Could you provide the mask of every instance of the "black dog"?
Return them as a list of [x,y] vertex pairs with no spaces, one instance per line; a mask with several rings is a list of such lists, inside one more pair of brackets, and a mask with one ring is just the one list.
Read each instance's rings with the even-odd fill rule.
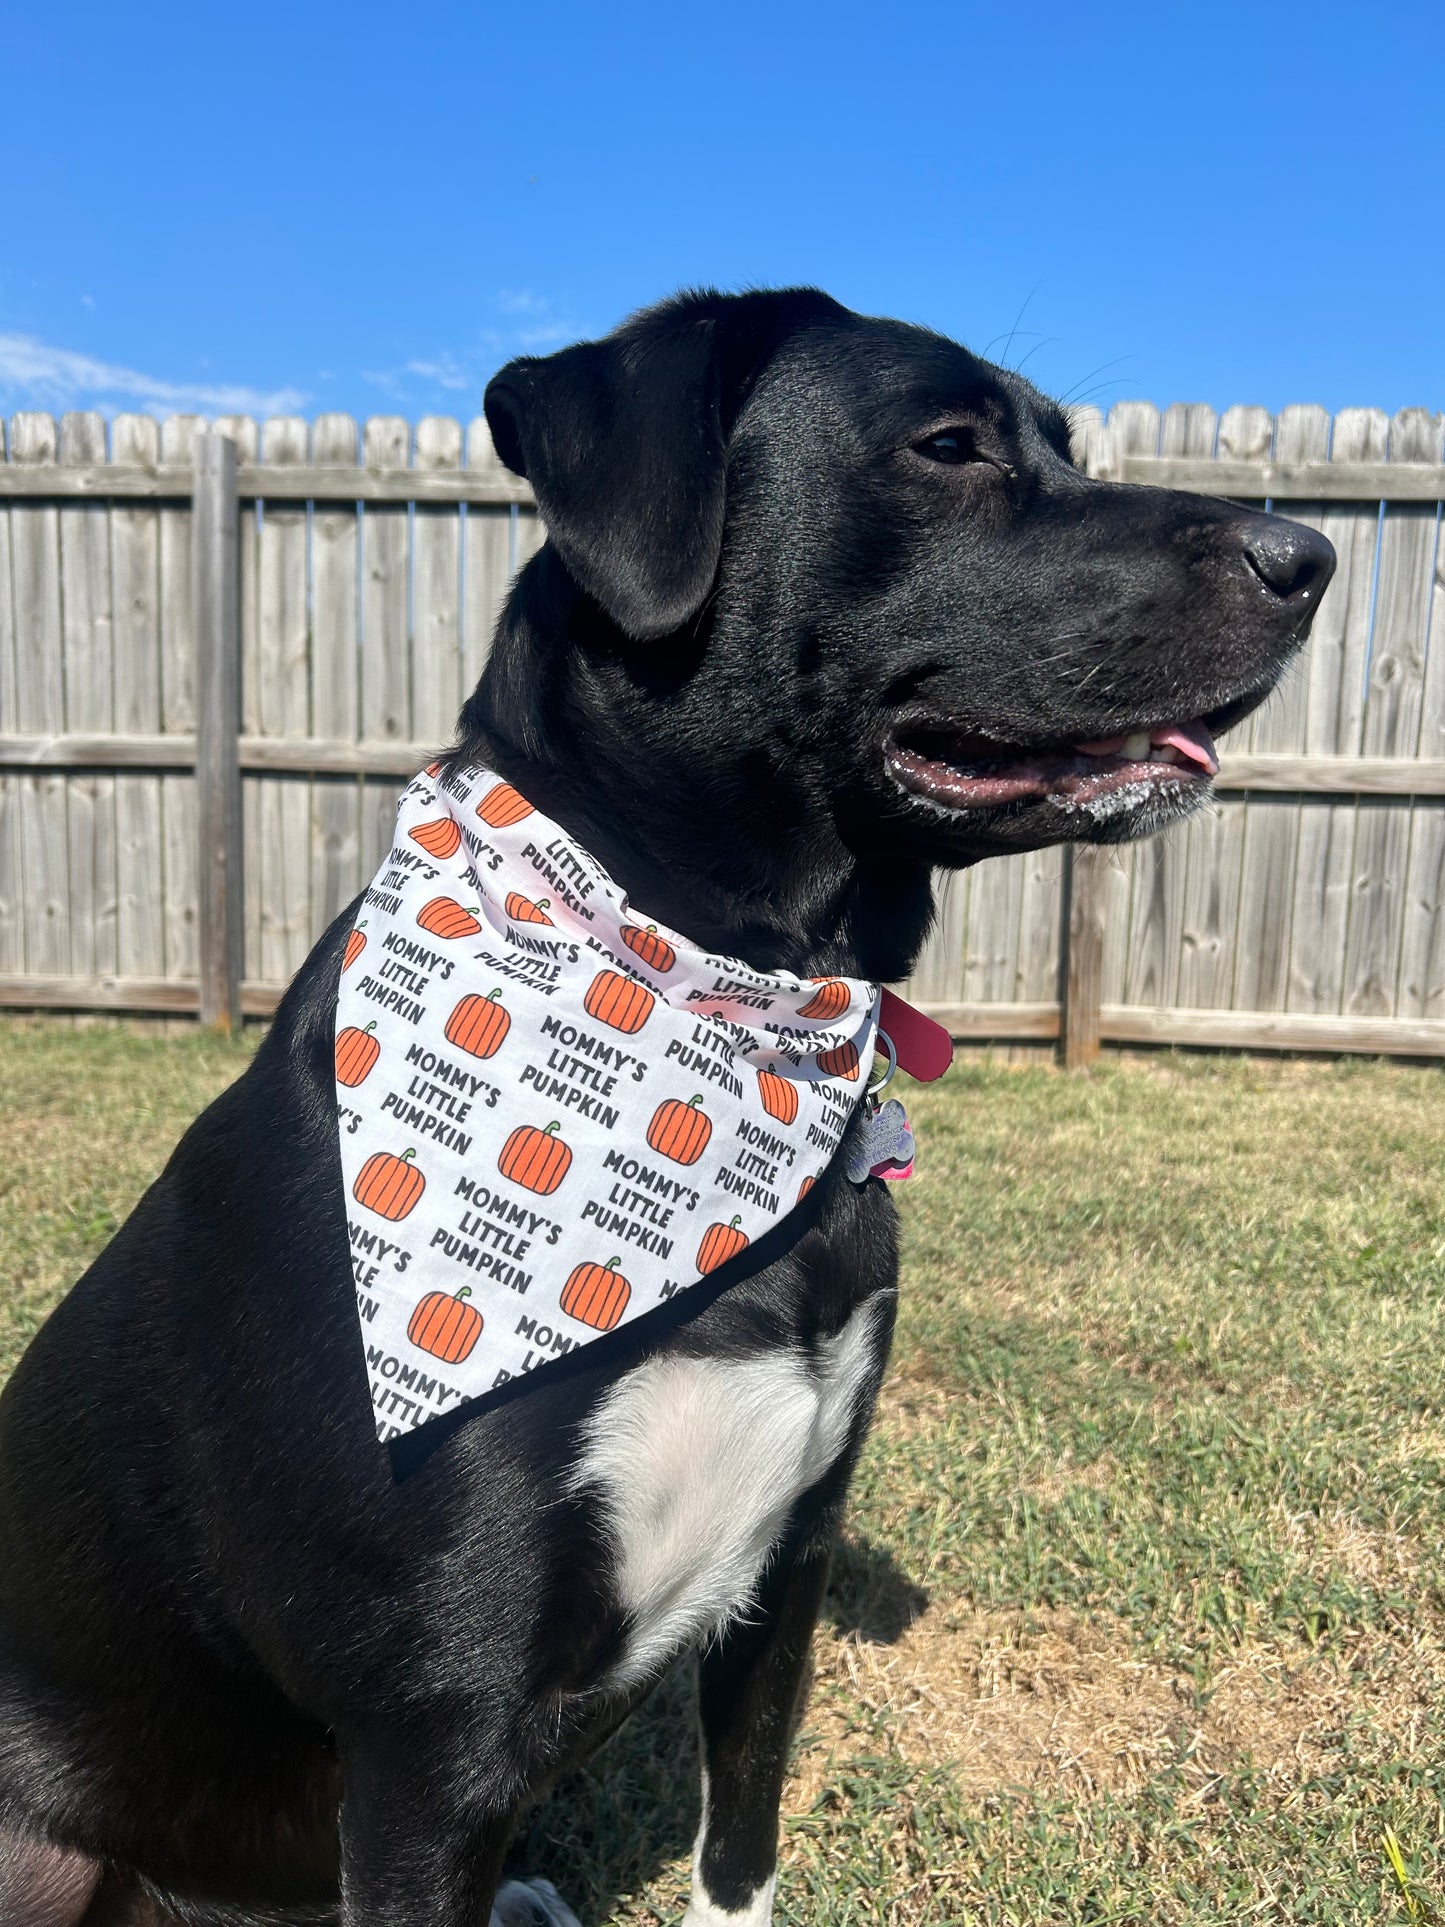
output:
[[[444,1427],[401,1479],[374,1438],[342,1202],[333,1076],[333,1011],[352,908],[299,972],[251,1069],[195,1123],[133,1216],[37,1336],[0,1403],[0,1912],[6,1927],[182,1920],[442,1927],[571,1919],[544,1883],[500,1882],[517,1813],[612,1728],[681,1651],[698,1646],[705,1775],[690,1924],[770,1919],[778,1796],[795,1700],[836,1522],[889,1350],[895,1287],[894,1213],[884,1185],[849,1183],[836,1159],[774,1251],[587,1349],[577,1364]],[[1334,565],[1328,543],[1302,527],[1197,496],[1104,485],[1074,470],[1064,414],[1020,379],[923,330],[857,316],[815,292],[685,297],[637,317],[606,340],[508,366],[486,395],[500,458],[533,483],[550,538],[516,585],[453,755],[497,769],[592,851],[639,906],[701,945],[765,966],[893,981],[908,973],[931,917],[931,870],[1056,841],[1131,838],[1188,814],[1208,792],[1208,739],[1259,704],[1301,639]]]

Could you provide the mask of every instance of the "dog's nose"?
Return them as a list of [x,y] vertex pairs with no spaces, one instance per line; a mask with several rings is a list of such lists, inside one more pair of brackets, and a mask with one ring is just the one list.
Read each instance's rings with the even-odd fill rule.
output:
[[1271,514],[1252,517],[1245,534],[1244,551],[1247,562],[1265,587],[1285,603],[1313,609],[1333,573],[1337,559],[1332,544],[1323,535],[1303,525]]

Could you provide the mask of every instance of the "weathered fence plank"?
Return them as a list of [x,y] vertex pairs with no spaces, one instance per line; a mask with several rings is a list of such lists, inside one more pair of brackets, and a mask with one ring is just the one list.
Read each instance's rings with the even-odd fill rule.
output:
[[[114,728],[114,658],[109,515],[104,503],[66,503],[60,510],[63,654],[67,730],[106,732]],[[98,773],[81,773],[67,782],[67,889],[70,917],[70,971],[83,978],[113,973],[116,968],[116,827],[114,778]],[[63,464],[93,463],[106,459],[105,420],[97,413],[67,413],[60,423],[59,458]]]
[[[259,504],[249,500],[239,505],[237,559],[241,664],[241,728],[244,735],[254,734],[258,727],[259,676],[258,541]],[[260,798],[255,778],[242,776],[243,870],[244,891],[243,944],[244,969],[252,970],[259,951],[261,906],[258,836],[260,816]],[[237,464],[254,463],[259,450],[259,437],[256,421],[246,416],[220,416],[211,424],[214,432],[227,436],[236,446]]]
[[1332,464],[1267,464],[1257,469],[1242,463],[1132,456],[1107,469],[1110,479],[1131,483],[1218,494],[1240,501],[1263,497],[1282,504],[1321,501],[1357,503],[1386,500],[1433,503],[1445,496],[1445,466],[1425,464],[1393,469],[1383,462],[1357,461],[1344,468]]
[[[194,626],[193,516],[190,504],[162,503],[159,508],[160,660],[161,721],[165,733],[187,734],[196,730],[196,659],[198,638]],[[204,883],[198,868],[197,829],[199,801],[196,780],[187,776],[164,776],[160,788],[163,847],[163,946],[166,976],[194,979],[199,967],[200,894]],[[161,424],[161,461],[194,464],[197,441],[209,425],[198,415],[176,415]]]
[[1010,857],[978,866],[971,872],[963,964],[963,1001],[967,1003],[993,1003],[1010,1001],[1014,994],[1020,907],[1020,858]]
[[1106,849],[1076,845],[1067,850],[1064,871],[1063,920],[1068,935],[1063,990],[1062,1027],[1065,1066],[1072,1070],[1086,1069],[1099,1055],[1105,899],[1099,885],[1109,857]]
[[[1357,502],[1392,500],[1432,503],[1445,497],[1445,464],[1392,468],[1383,462],[1361,461],[1344,468],[1331,464],[1254,464],[1207,458],[1165,458],[1155,454],[1132,454],[1115,461],[1107,430],[1098,472],[1105,479],[1251,500]],[[311,465],[305,477],[264,464],[240,466],[237,487],[242,500],[344,500],[359,503],[511,503],[530,508],[533,498],[526,482],[504,472],[485,482],[459,468],[418,474],[412,469],[374,470],[350,464]],[[50,497],[183,501],[189,497],[192,477],[184,465],[159,463],[118,476],[105,466],[45,470],[40,492]],[[30,479],[0,468],[0,499],[34,496],[37,492]]]
[[[162,720],[160,681],[159,512],[155,503],[117,503],[110,509],[115,627],[115,727],[128,733],[160,733]],[[116,778],[118,913],[117,969],[122,977],[161,977],[164,973],[161,784],[158,776],[138,774]],[[112,422],[112,462],[121,469],[154,464],[160,457],[159,425],[144,415],[120,415]]]
[[934,923],[908,983],[908,995],[920,1002],[941,1005],[963,1003],[962,963],[972,871],[943,875],[935,898],[936,910]]
[[[1445,810],[1423,806],[1412,809],[1411,854],[1405,894],[1405,912],[1398,1007],[1403,1018],[1434,1019],[1445,1017]],[[1437,517],[1427,632],[1425,676],[1418,750],[1419,758],[1439,758],[1445,751],[1445,537]]]
[[[1321,509],[1318,524],[1335,546],[1338,561],[1336,576],[1314,621],[1308,655],[1305,746],[1313,751],[1357,756],[1370,628],[1379,517],[1378,504]],[[1354,803],[1330,806],[1308,798],[1301,803],[1292,904],[1291,966],[1285,1001],[1289,1010],[1324,1016],[1340,1012],[1357,811]],[[1316,452],[1328,437],[1331,461],[1382,460],[1387,453],[1386,420],[1378,410],[1345,410],[1330,425],[1322,410],[1284,410],[1280,427],[1291,426],[1296,446]]]
[[1239,912],[1243,862],[1246,805],[1236,799],[1212,799],[1187,825],[1183,833],[1186,883],[1182,915],[1177,996],[1181,1005],[1226,1006],[1232,999],[1240,945]]
[[193,708],[197,740],[195,847],[197,853],[199,1010],[202,1022],[229,1033],[240,1027],[243,956],[242,796],[238,752],[241,699],[241,656],[235,444],[221,435],[204,433],[192,437],[195,473],[194,506],[189,545],[192,580]]
[[[466,693],[475,687],[485,666],[510,581],[512,569],[513,523],[517,512],[511,507],[467,506],[464,539],[464,582],[462,683]],[[500,469],[485,417],[477,417],[468,425],[466,437],[466,464],[468,471],[485,476]]]
[[[1183,838],[1175,832],[1128,851],[1124,859],[1130,877],[1129,920],[1125,967],[1125,996],[1128,1002],[1167,1003],[1174,1001],[1181,941],[1186,873]],[[1109,427],[1118,457],[1157,455],[1163,427],[1160,411],[1149,403],[1120,403],[1110,412]],[[1171,438],[1178,439],[1190,417],[1171,413]]]
[[[354,503],[425,503],[459,505],[472,502],[531,504],[532,498],[528,484],[502,469],[483,479],[454,467],[419,474],[411,467],[375,470],[347,462],[308,464],[306,473],[298,477],[292,464],[274,466],[266,462],[240,465],[237,490],[242,501],[342,501]],[[110,465],[93,465],[72,469],[51,464],[43,467],[38,491],[31,478],[0,469],[0,500],[35,496],[184,502],[191,496],[192,470],[184,464],[155,461],[117,474]],[[1417,488],[1410,499],[1424,499]]]
[[[316,734],[353,742],[358,737],[358,625],[357,570],[359,547],[359,515],[354,499],[313,504],[312,539],[311,711]],[[310,936],[313,943],[360,887],[360,784],[353,782],[320,779],[312,783],[312,820]],[[312,459],[321,466],[355,465],[358,452],[357,424],[346,414],[319,416],[312,432]]]
[[[1287,995],[1293,924],[1293,880],[1300,826],[1297,800],[1250,794],[1229,808],[1239,843],[1238,904],[1231,945],[1231,974],[1220,977],[1217,996],[1194,999],[1202,1006],[1239,1003],[1271,1009],[1282,1005]],[[1307,659],[1299,656],[1287,668],[1280,684],[1246,725],[1245,738],[1252,756],[1297,750],[1302,744],[1309,693]],[[1285,409],[1271,428],[1275,463],[1323,461],[1328,453],[1328,417],[1321,409]],[[1243,411],[1231,425],[1231,438],[1270,448],[1270,429],[1264,411]],[[1290,502],[1285,512],[1316,528],[1320,519],[1315,504]]]
[[[308,511],[305,503],[267,501],[262,502],[258,542],[258,660],[257,727],[264,736],[290,737],[311,734],[310,639],[308,620]],[[272,778],[246,794],[258,804],[259,829],[249,852],[248,887],[252,866],[256,872],[258,947],[249,966],[262,981],[284,982],[294,973],[310,945],[310,781],[302,776]],[[306,464],[308,426],[298,418],[275,418],[264,423],[261,441],[262,461],[276,469]]]
[[[22,792],[26,778],[0,774],[0,974],[19,976],[25,971],[23,847],[21,833]],[[18,704],[11,538],[12,511],[8,502],[0,506],[0,726],[10,730],[18,729]],[[0,421],[0,467],[8,460],[9,437],[5,424]]]
[[1018,859],[1021,869],[1021,909],[1018,954],[1013,997],[1021,1003],[1042,1003],[1057,998],[1060,957],[1060,895],[1063,885],[1063,851],[1056,847],[1030,853]]
[[[1418,746],[1430,569],[1434,551],[1436,512],[1411,505],[1387,504],[1381,516],[1361,747],[1366,755],[1414,754]],[[1387,1016],[1394,1012],[1399,967],[1410,826],[1410,808],[1400,803],[1368,802],[1358,806],[1350,919],[1345,949],[1343,1014],[1364,1017]],[[1396,462],[1427,461],[1439,450],[1439,423],[1422,410],[1409,410],[1390,425],[1389,459]]]
[[[461,521],[458,507],[418,505],[414,511],[412,676],[414,736],[444,743],[451,737],[462,698],[460,620]],[[416,463],[419,470],[456,467],[461,460],[461,426],[451,418],[427,417],[417,424]]]
[[[1174,996],[1183,1004],[1228,1003],[1234,974],[1244,807],[1228,801],[1216,802],[1169,839],[1171,847],[1161,853],[1163,871],[1180,873],[1179,931]],[[1199,405],[1177,405],[1165,411],[1160,428],[1160,456],[1212,461],[1219,427],[1213,409]],[[1230,424],[1232,434],[1244,426],[1237,419]]]
[[[410,700],[409,599],[409,511],[405,505],[367,504],[362,517],[362,574],[360,727],[363,738],[376,742],[411,740],[414,736]],[[391,844],[394,828],[397,791],[395,783],[367,780],[362,787],[360,830],[363,873],[372,875]],[[401,417],[373,417],[366,422],[363,435],[363,461],[369,466],[404,466],[410,457],[411,425]]]
[[[64,727],[64,661],[61,610],[59,523],[56,505],[39,501],[12,506],[11,522],[18,720],[21,728]],[[20,813],[24,891],[22,911],[27,969],[69,970],[70,940],[67,859],[66,783],[63,777],[35,776],[22,785]],[[49,415],[31,412],[17,415],[12,424],[11,459],[15,465],[56,461],[56,426]]]

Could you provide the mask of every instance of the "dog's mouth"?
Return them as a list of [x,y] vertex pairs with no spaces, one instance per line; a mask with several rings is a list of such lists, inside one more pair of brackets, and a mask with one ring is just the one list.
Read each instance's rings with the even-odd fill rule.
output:
[[1204,788],[1219,769],[1213,739],[1204,718],[1145,728],[1103,739],[1026,746],[1005,744],[982,733],[930,722],[901,726],[887,737],[884,762],[893,780],[903,790],[949,812],[994,810],[1023,802],[1052,801],[1065,808],[1114,807]]

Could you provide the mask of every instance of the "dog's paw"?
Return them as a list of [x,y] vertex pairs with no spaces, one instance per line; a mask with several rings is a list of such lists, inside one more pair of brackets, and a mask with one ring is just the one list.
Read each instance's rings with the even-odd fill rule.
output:
[[720,1905],[707,1894],[699,1877],[695,1873],[690,1903],[680,1927],[771,1927],[776,1876],[770,1877],[739,1910],[730,1910]]
[[561,1899],[553,1885],[545,1879],[507,1880],[498,1891],[492,1913],[490,1927],[581,1927],[577,1918]]

